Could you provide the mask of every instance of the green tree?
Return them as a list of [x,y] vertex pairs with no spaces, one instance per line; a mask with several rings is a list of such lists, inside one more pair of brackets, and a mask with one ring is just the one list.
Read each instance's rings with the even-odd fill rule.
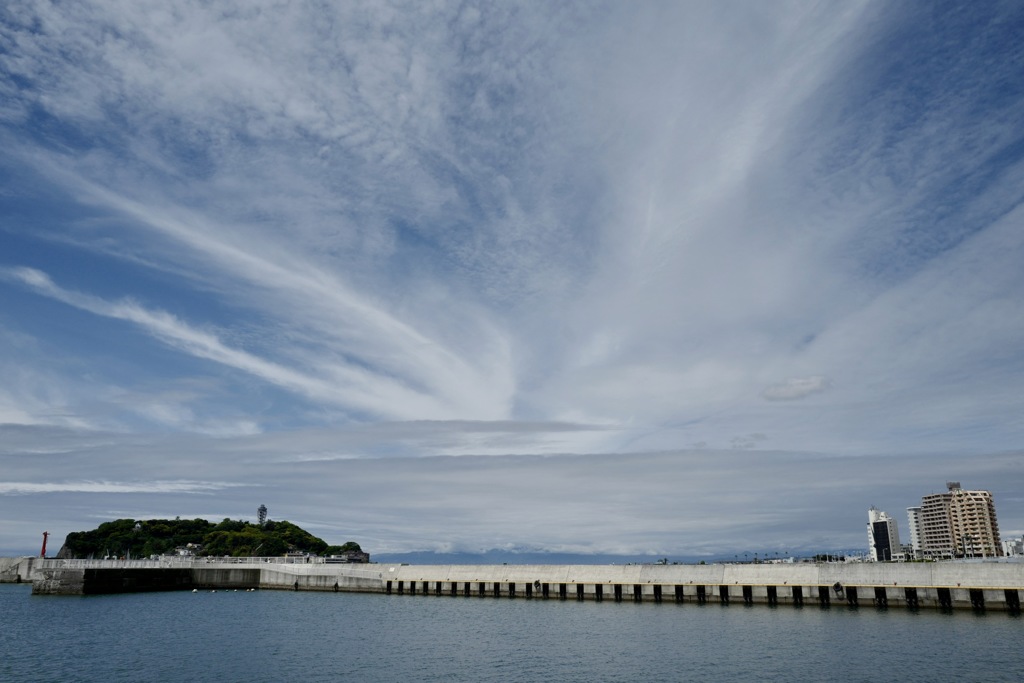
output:
[[[66,538],[63,556],[83,558],[107,555],[141,557],[171,552],[176,548],[191,543],[203,546],[200,554],[218,556],[246,556],[256,553],[267,556],[282,555],[290,550],[320,554],[330,548],[326,542],[292,523],[285,521],[268,521],[263,528],[245,521],[226,518],[216,525],[201,518],[186,520],[178,518],[173,520],[146,520],[122,519],[100,524],[98,528],[91,531],[71,532]],[[350,542],[340,546],[329,546],[338,553],[348,549],[359,549],[358,544]]]

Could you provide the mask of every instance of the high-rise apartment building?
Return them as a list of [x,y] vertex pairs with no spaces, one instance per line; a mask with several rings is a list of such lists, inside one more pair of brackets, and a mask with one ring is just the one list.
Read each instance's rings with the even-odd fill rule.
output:
[[922,549],[922,508],[918,506],[907,508],[908,523],[910,536],[910,543],[914,559],[919,559],[923,558]]
[[923,497],[920,509],[920,539],[922,550],[922,554],[925,559],[953,558],[954,549],[951,522],[949,512],[951,493],[947,492],[939,494],[931,494]]
[[892,561],[903,557],[899,539],[896,520],[892,518],[886,513],[872,506],[868,511],[868,536],[870,557],[872,561]]
[[919,534],[922,553],[925,558],[980,557],[1002,556],[997,520],[991,492],[963,490],[959,482],[947,482],[947,492],[923,496],[920,511],[920,529]]

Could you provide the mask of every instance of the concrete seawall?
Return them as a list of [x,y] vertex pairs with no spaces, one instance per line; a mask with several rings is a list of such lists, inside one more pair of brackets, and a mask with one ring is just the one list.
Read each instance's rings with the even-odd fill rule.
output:
[[38,568],[40,567],[43,560],[40,558],[28,556],[20,557],[0,557],[0,583],[30,583],[36,578]]
[[397,565],[293,564],[265,559],[256,561],[208,561],[98,562],[46,560],[36,564],[33,594],[87,594],[188,589],[251,588],[383,593],[387,594],[628,602],[854,606],[1004,610],[1019,613],[1024,584],[1024,563],[801,564],[643,565]]
[[32,574],[32,594],[37,595],[84,595],[200,589],[242,589],[257,588],[291,590],[386,592],[380,568],[376,565],[310,564],[284,562],[277,558],[264,558],[254,561],[230,560],[226,561],[165,559],[128,561],[112,560],[40,560],[35,563]]
[[846,564],[824,563],[818,564],[570,566],[543,565],[487,566],[383,566],[384,593],[411,595],[445,595],[627,602],[855,606],[989,609],[1019,612],[1024,583],[1024,564],[995,563]]

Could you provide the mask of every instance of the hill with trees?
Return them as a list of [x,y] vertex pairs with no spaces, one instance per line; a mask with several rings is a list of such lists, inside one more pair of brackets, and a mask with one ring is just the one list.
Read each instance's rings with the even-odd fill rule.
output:
[[332,545],[287,521],[265,521],[262,525],[227,518],[216,524],[200,518],[188,520],[177,518],[173,520],[160,519],[146,520],[121,519],[101,524],[94,530],[69,533],[58,555],[61,558],[89,558],[118,557],[146,558],[155,555],[175,554],[178,549],[185,548],[192,554],[199,556],[280,556],[292,551],[317,555],[339,555],[350,551],[361,552],[358,543],[350,542],[340,545]]

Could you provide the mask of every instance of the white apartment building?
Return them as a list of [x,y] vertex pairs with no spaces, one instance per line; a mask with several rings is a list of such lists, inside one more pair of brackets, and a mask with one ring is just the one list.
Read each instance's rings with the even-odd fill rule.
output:
[[919,506],[907,508],[908,523],[910,535],[911,558],[918,559],[923,559],[922,546],[922,508]]
[[902,549],[900,544],[896,520],[890,517],[887,513],[872,506],[868,511],[868,522],[867,526],[870,557],[872,561],[891,561],[903,559]]
[[1016,539],[1011,539],[1002,541],[1003,554],[1006,556],[1019,556],[1024,555],[1024,537]]

